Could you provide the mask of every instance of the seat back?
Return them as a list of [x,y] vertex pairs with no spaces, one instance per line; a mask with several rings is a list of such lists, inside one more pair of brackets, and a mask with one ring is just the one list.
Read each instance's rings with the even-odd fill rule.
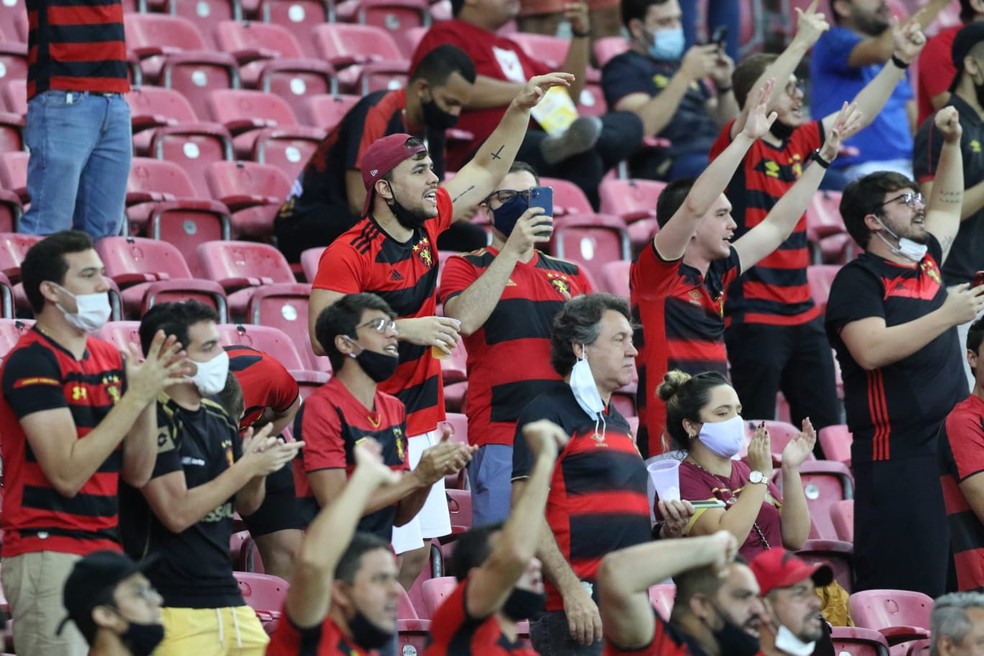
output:
[[840,500],[853,498],[854,481],[850,470],[842,463],[824,460],[809,460],[801,465],[800,471],[802,484],[808,507],[822,537],[826,539],[840,539],[831,517],[831,507]]
[[825,427],[818,432],[818,436],[824,456],[829,460],[840,462],[849,466],[851,462],[851,446],[853,441],[853,437],[846,425],[840,424]]
[[[22,116],[26,115],[27,109],[27,92],[25,84],[14,83],[16,84],[5,84],[0,87],[0,100],[2,100],[5,111],[11,112]],[[0,76],[0,81],[2,81],[2,76]]]
[[20,84],[27,79],[28,65],[28,55],[26,42],[7,42],[0,44],[0,84]]
[[4,189],[16,192],[26,191],[27,172],[29,156],[29,153],[22,151],[0,152],[0,189]]
[[13,284],[20,279],[20,266],[28,251],[35,244],[43,238],[42,236],[17,233],[1,233],[0,238],[0,270]]
[[835,191],[817,191],[812,198],[806,210],[806,214],[808,238],[815,240],[835,234],[846,233],[846,227],[840,213],[839,207],[842,196],[841,192]]
[[832,627],[832,639],[834,647],[834,653],[838,656],[889,656],[889,645],[884,636],[875,630],[858,627],[837,627]]
[[930,614],[933,604],[933,599],[927,595],[918,592],[902,590],[883,590],[856,591],[850,596],[849,603],[851,615],[857,626],[878,630],[894,627],[914,627],[928,630],[930,626]]
[[282,98],[276,95],[256,90],[232,89],[217,89],[209,93],[206,103],[212,120],[225,124],[241,120],[262,119],[283,127],[297,125],[297,119],[289,104]]
[[427,611],[429,617],[433,617],[435,613],[444,601],[458,587],[458,582],[454,576],[443,576],[422,581],[422,595]]
[[309,365],[303,360],[291,337],[278,328],[267,326],[248,324],[221,324],[219,329],[223,342],[229,345],[239,345],[251,347],[268,354],[276,359],[289,371],[305,370]]
[[853,542],[854,532],[854,499],[844,499],[834,502],[831,506],[830,510],[831,514],[831,521],[837,535],[837,539],[849,542]]
[[614,57],[625,52],[629,49],[629,43],[623,36],[615,36],[613,37],[605,37],[594,40],[593,50],[598,67],[602,68]]
[[655,208],[659,197],[667,183],[653,180],[609,178],[602,181],[599,187],[600,207],[602,213],[620,216],[628,223],[647,218],[655,218],[656,214]]
[[325,249],[324,247],[317,247],[304,250],[301,254],[301,265],[305,278],[308,283],[313,283],[317,273],[320,259]]
[[631,254],[630,242],[623,222],[619,218],[606,215],[569,215],[563,218],[555,220],[552,241],[553,254],[560,258],[572,261],[580,265],[591,280],[593,289],[598,286],[593,282],[601,278],[603,266],[607,263],[619,260],[630,260]]
[[291,186],[291,180],[276,166],[245,161],[231,162],[222,161],[211,164],[206,170],[208,185],[214,198],[220,198],[244,194],[274,197],[280,199],[286,198]]
[[602,265],[600,278],[601,290],[620,296],[627,299],[630,297],[630,278],[631,262],[627,260],[619,260],[612,262],[608,262]]
[[148,47],[160,47],[181,51],[203,51],[211,49],[207,43],[203,34],[191,20],[182,16],[145,13],[131,13],[123,15],[128,49],[133,50]]
[[169,161],[138,157],[133,159],[127,182],[127,193],[149,193],[168,194],[178,199],[190,199],[199,197],[187,173],[177,164]]
[[320,25],[313,28],[314,41],[320,56],[330,60],[345,57],[353,57],[367,61],[400,61],[404,59],[403,55],[391,34],[386,30],[377,26],[337,23]]
[[242,22],[234,20],[224,20],[215,25],[214,32],[216,44],[220,50],[231,53],[246,50],[260,50],[274,53],[280,57],[296,59],[304,56],[301,46],[290,30],[281,25],[256,22]]
[[448,488],[445,491],[448,501],[450,518],[452,529],[452,533],[461,533],[466,532],[471,529],[473,524],[472,505],[471,490]]
[[252,572],[244,572],[234,571],[234,575],[245,602],[256,611],[261,611],[279,616],[287,595],[289,584],[281,578],[271,575]]
[[98,337],[111,343],[119,350],[125,351],[131,343],[140,350],[139,321],[110,321],[95,333]]
[[106,275],[112,278],[125,274],[143,273],[163,275],[171,279],[192,278],[191,272],[180,250],[169,242],[137,237],[106,237],[96,242],[96,248],[106,268]]
[[553,188],[553,196],[554,218],[568,214],[579,213],[589,214],[595,212],[583,190],[574,183],[567,180],[556,178],[540,177],[540,186]]
[[289,264],[280,251],[271,245],[252,242],[230,241],[206,242],[198,246],[198,260],[207,278],[217,281],[238,278],[256,278],[267,279],[273,283],[294,283],[294,277]]
[[307,360],[306,369],[331,373],[329,358],[316,356],[311,346],[308,325],[308,309],[311,286],[306,284],[294,283],[262,286],[254,290],[247,309],[247,316],[251,323],[278,328],[290,336],[301,354],[302,358]]
[[649,594],[650,600],[653,606],[664,621],[669,621],[673,606],[675,597],[676,587],[674,583],[661,583],[649,587]]
[[334,22],[334,2],[330,0],[263,0],[260,9],[260,14],[264,23],[273,23],[287,28],[295,35],[305,55],[309,57],[318,56],[311,31],[311,26]]
[[402,34],[406,30],[430,25],[429,4],[424,0],[358,0],[358,6],[355,17],[359,24],[380,27],[395,36]]
[[822,313],[824,312],[828,301],[831,286],[834,279],[841,266],[837,264],[819,264],[807,266],[807,279],[811,297]]
[[34,324],[34,320],[0,318],[0,358],[5,357],[8,352],[14,347],[19,339],[30,330]]
[[217,45],[215,34],[216,27],[226,20],[242,20],[242,8],[239,0],[166,0],[164,4],[165,13],[175,16],[186,18],[194,23],[199,29],[209,49],[214,49]]
[[298,119],[305,125],[319,128],[329,132],[336,127],[362,97],[357,95],[333,94],[320,94],[304,98],[297,111]]
[[160,116],[180,122],[194,123],[199,120],[192,105],[182,93],[174,89],[151,86],[133,87],[130,92],[125,95],[133,117],[146,116]]
[[544,62],[552,70],[560,70],[565,60],[570,44],[569,39],[543,34],[519,32],[508,34],[508,38],[521,47],[525,54],[532,58]]

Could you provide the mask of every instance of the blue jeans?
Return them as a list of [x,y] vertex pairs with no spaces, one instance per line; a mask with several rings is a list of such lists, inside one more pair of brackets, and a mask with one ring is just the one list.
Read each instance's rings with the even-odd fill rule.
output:
[[534,620],[530,620],[530,635],[532,646],[542,656],[601,656],[603,649],[604,641],[598,641],[588,645],[579,644],[570,638],[567,618],[563,611],[549,611],[542,614]]
[[25,131],[25,142],[31,153],[28,167],[27,190],[31,198],[30,208],[20,220],[19,228],[22,233],[46,235],[62,230],[73,229],[85,231],[95,239],[119,234],[123,225],[126,187],[132,156],[130,110],[122,94],[98,94],[83,92],[47,91],[29,100]]
[[505,521],[510,511],[511,501],[512,445],[491,444],[479,448],[467,466],[468,477],[472,493],[472,524],[476,527]]

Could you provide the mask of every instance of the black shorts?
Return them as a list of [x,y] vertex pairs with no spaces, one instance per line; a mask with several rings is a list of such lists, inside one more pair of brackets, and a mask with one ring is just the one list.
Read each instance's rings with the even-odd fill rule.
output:
[[300,502],[296,497],[293,480],[292,463],[288,463],[283,468],[267,477],[265,498],[259,509],[251,515],[242,518],[253,538],[287,529],[303,529],[306,525],[302,514]]

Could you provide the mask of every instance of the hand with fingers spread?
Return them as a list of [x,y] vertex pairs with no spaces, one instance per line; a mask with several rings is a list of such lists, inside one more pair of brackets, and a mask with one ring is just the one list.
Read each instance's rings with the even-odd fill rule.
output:
[[752,470],[759,471],[767,478],[771,478],[773,471],[773,466],[770,434],[763,421],[756,428],[748,447],[748,463]]
[[769,79],[756,91],[755,103],[749,113],[742,131],[743,135],[754,141],[768,133],[770,128],[777,117],[777,112],[767,113],[768,103],[775,85],[775,79]]
[[400,339],[417,345],[437,347],[449,356],[459,340],[460,322],[456,319],[445,317],[433,316],[399,320],[399,331]]
[[893,18],[891,25],[894,48],[893,56],[906,64],[910,64],[919,54],[926,43],[926,38],[922,31],[921,22],[925,10],[919,10],[904,22],[900,22],[897,18]]
[[254,476],[266,476],[279,470],[294,458],[299,450],[305,445],[303,441],[285,442],[272,435],[272,424],[268,424],[254,433],[249,428],[243,440],[243,454],[239,461],[245,467],[249,467],[252,471]]
[[934,117],[934,125],[942,134],[946,143],[958,143],[962,135],[962,127],[960,123],[958,110],[953,106],[948,106],[939,110]]
[[859,110],[856,102],[849,103],[844,102],[841,109],[837,115],[831,129],[827,132],[826,139],[821,149],[820,156],[828,163],[832,162],[837,156],[843,143],[863,127],[863,113]]
[[806,48],[812,47],[819,39],[822,34],[828,30],[830,26],[823,13],[816,11],[820,0],[814,0],[805,11],[799,7],[795,8],[797,19],[797,30],[793,40]]
[[552,217],[545,215],[542,207],[531,207],[518,219],[501,252],[518,257],[534,248],[537,243],[548,243],[553,232],[553,221]]
[[186,377],[193,373],[181,345],[174,336],[165,336],[164,331],[157,331],[151,343],[146,358],[141,362],[139,349],[131,344],[123,353],[127,386],[127,393],[133,393],[146,404],[154,401],[161,392],[170,385],[186,382]]
[[660,531],[660,539],[670,539],[683,537],[686,527],[696,511],[691,503],[685,500],[659,500],[657,504],[660,513],[664,521]]
[[816,441],[816,432],[809,418],[805,418],[802,423],[802,432],[789,441],[783,449],[782,458],[782,465],[784,469],[798,469],[810,456],[813,452]]
[[526,83],[521,91],[512,101],[519,109],[529,110],[536,106],[550,88],[555,87],[569,88],[575,79],[573,74],[560,72],[555,72],[533,77]]

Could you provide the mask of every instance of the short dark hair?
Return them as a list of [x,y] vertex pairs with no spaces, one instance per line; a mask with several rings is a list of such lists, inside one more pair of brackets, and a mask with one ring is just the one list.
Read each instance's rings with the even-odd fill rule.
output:
[[79,231],[61,231],[50,235],[33,245],[26,254],[21,264],[21,277],[24,291],[36,315],[45,308],[45,301],[40,289],[41,282],[48,281],[61,285],[69,268],[65,255],[94,249],[93,239],[86,233]]
[[[744,58],[735,68],[732,74],[733,93],[739,108],[744,108],[749,95],[755,83],[776,60],[779,56],[768,53],[757,53]],[[783,84],[787,81],[777,81],[776,84]]]
[[476,71],[473,61],[465,52],[455,46],[448,44],[443,44],[426,53],[410,72],[409,81],[412,82],[422,78],[432,87],[442,86],[452,74],[458,73],[468,82],[473,84],[476,79]]
[[714,564],[683,571],[673,576],[673,581],[676,585],[674,604],[671,613],[671,622],[677,624],[683,615],[691,613],[689,602],[694,596],[700,594],[710,597],[715,596],[726,581],[719,573],[718,569]]
[[364,554],[379,549],[392,553],[390,542],[385,540],[374,534],[362,532],[356,532],[335,567],[334,578],[350,585],[352,584],[362,564],[362,558]]
[[592,293],[575,297],[565,303],[562,309],[556,316],[553,323],[550,337],[551,349],[551,365],[559,375],[564,376],[569,374],[577,360],[573,348],[572,343],[592,344],[597,340],[600,330],[600,322],[605,311],[611,310],[620,313],[631,323],[632,319],[627,301],[621,297],[606,293]]
[[452,16],[457,17],[464,6],[466,0],[451,0]]
[[867,215],[880,213],[885,194],[903,189],[919,190],[919,186],[905,175],[889,171],[879,171],[850,182],[843,191],[839,209],[848,232],[862,249],[866,249],[871,238],[871,232],[867,227],[864,220]]
[[[984,339],[984,316],[970,325],[968,332],[966,342],[966,349],[978,355],[981,344]],[[971,370],[976,376],[976,367]]]
[[200,322],[219,322],[219,316],[213,308],[196,300],[192,299],[187,301],[166,303],[155,305],[148,310],[142,318],[138,330],[143,353],[147,354],[154,337],[158,330],[163,330],[166,335],[173,335],[183,347],[187,347],[189,342],[188,333],[188,328]]
[[473,568],[481,566],[488,558],[492,552],[491,536],[503,528],[503,522],[496,523],[473,528],[458,537],[451,557],[450,572],[459,581],[464,580]]
[[684,203],[692,188],[696,180],[691,178],[677,180],[670,183],[663,189],[658,198],[656,208],[656,217],[658,225],[662,230]]
[[346,335],[354,339],[356,338],[356,331],[365,310],[376,310],[386,313],[392,320],[396,315],[387,302],[377,295],[369,293],[357,293],[344,296],[333,304],[323,309],[316,320],[315,329],[315,336],[327,355],[335,372],[342,368],[346,357],[334,346],[334,338],[339,335]]
[[731,384],[719,372],[705,372],[692,376],[677,369],[666,373],[663,377],[663,382],[657,387],[657,395],[666,405],[666,428],[675,449],[689,450],[689,437],[683,426],[684,419],[700,423],[700,409],[710,401],[710,390],[716,387]]
[[959,16],[961,21],[966,24],[972,22],[979,14],[977,10],[974,7],[971,0],[960,0],[960,8],[961,8]]
[[[665,4],[669,0],[621,0],[621,10],[622,22],[628,30],[629,22],[633,19],[644,21],[650,6]],[[685,2],[690,0],[684,0]]]

